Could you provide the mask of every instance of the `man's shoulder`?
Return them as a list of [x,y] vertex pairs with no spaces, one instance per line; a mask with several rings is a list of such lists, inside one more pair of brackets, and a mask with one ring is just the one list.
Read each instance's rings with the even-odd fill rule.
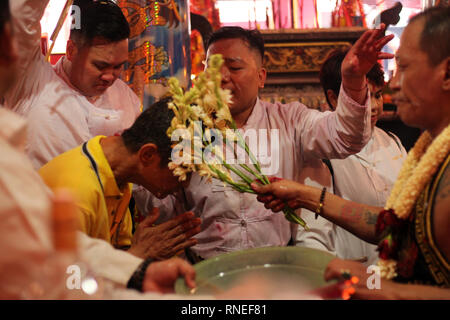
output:
[[288,118],[295,117],[306,112],[313,111],[303,104],[297,101],[287,103],[277,102],[271,102],[267,101],[259,100],[259,104],[261,109],[270,116],[280,116],[284,118]]
[[298,101],[285,102],[277,101],[272,102],[270,101],[259,99],[259,103],[262,107],[266,108],[273,109],[298,108],[303,109],[308,107]]
[[139,99],[135,92],[130,88],[128,84],[121,79],[119,77],[108,90],[109,91],[117,91],[123,94],[124,93],[125,93],[134,100],[134,99],[138,100]]
[[375,126],[373,130],[373,134],[374,140],[386,145],[395,146],[396,149],[401,151],[405,150],[400,139],[393,133],[389,131],[386,131],[382,129]]
[[48,186],[52,189],[63,188],[67,188],[73,191],[79,198],[84,198],[94,196],[96,195],[92,192],[97,189],[98,181],[90,166],[88,159],[83,155],[80,145],[55,157],[39,169],[39,174]]
[[107,101],[110,101],[111,103],[115,103],[120,101],[120,108],[124,108],[130,106],[140,112],[140,107],[142,103],[140,99],[133,90],[129,87],[127,83],[120,79],[117,79],[113,84],[105,93],[107,96]]

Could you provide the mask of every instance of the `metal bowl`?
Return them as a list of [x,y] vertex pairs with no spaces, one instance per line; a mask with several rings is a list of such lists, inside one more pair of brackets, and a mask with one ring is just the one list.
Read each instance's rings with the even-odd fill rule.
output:
[[179,294],[215,294],[230,289],[241,282],[243,278],[254,276],[272,280],[278,283],[289,283],[292,287],[301,286],[306,289],[313,289],[326,285],[323,274],[327,265],[335,256],[327,252],[315,249],[300,247],[266,247],[260,248],[250,249],[224,254],[205,260],[194,265],[196,272],[196,279],[197,287],[193,289],[188,288],[182,278],[178,279],[175,284],[175,291]]

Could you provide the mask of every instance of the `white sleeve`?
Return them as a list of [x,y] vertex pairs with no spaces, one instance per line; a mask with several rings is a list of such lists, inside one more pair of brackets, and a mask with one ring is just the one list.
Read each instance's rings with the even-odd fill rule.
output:
[[78,233],[78,242],[80,258],[85,261],[96,275],[114,282],[115,283],[126,286],[126,285],[134,272],[142,262],[143,260],[122,250],[116,249],[104,240],[91,238],[84,233],[80,231]]
[[345,158],[350,155],[358,152],[366,145],[370,138],[371,134],[370,116],[371,112],[370,101],[370,94],[368,93],[365,104],[361,105],[352,100],[345,92],[341,85],[341,90],[338,99],[338,106],[335,112],[320,112],[316,110],[305,108],[296,116],[296,135],[295,140],[297,144],[301,146],[299,151],[303,157],[323,159]]
[[15,82],[5,96],[5,106],[15,111],[19,111],[21,114],[25,113],[17,109],[18,102],[25,99],[29,99],[32,92],[39,91],[40,86],[44,85],[46,81],[40,81],[40,79],[46,79],[48,74],[52,69],[51,65],[47,62],[41,52],[41,30],[40,21],[48,4],[49,0],[15,0],[10,2],[14,33],[18,44],[18,51],[17,76]]

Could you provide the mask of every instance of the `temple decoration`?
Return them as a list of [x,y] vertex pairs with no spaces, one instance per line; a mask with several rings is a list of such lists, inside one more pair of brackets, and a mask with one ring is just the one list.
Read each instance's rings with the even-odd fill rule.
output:
[[365,19],[365,15],[362,3],[362,0],[336,0],[336,5],[335,9],[332,13],[332,27],[350,27],[354,26],[367,27]]
[[160,1],[148,0],[117,0],[129,22],[131,31],[129,46],[129,60],[124,75],[124,79],[141,99],[145,108],[157,100],[167,92],[167,81],[169,77],[177,77],[184,88],[188,87],[190,83],[191,66],[190,59],[190,21],[188,0],[164,0]]
[[348,49],[351,45],[349,42],[331,42],[327,43],[315,42],[306,43],[302,42],[296,43],[269,44],[271,43],[265,44],[264,66],[268,72],[272,73],[311,72],[318,72],[321,66],[330,52],[337,49],[342,50]]
[[206,53],[205,42],[208,40],[203,36],[201,31],[194,28],[195,27],[192,20],[193,19],[192,15],[198,15],[205,18],[209,23],[213,31],[221,27],[220,20],[219,12],[216,6],[216,0],[190,0],[191,22],[192,23],[191,30],[191,55],[192,67],[191,71],[192,77],[197,76],[204,68],[204,62],[206,58]]

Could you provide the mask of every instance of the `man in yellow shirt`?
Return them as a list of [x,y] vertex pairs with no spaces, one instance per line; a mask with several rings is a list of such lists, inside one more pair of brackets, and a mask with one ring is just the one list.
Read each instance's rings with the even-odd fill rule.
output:
[[132,220],[128,205],[130,200],[132,183],[143,186],[159,198],[163,198],[179,189],[182,185],[167,166],[171,152],[171,143],[166,133],[174,113],[167,108],[168,98],[156,103],[140,115],[129,129],[125,130],[121,136],[96,136],[83,144],[56,157],[41,168],[39,172],[46,184],[53,190],[60,188],[68,188],[75,194],[80,213],[80,229],[90,236],[108,241],[116,248],[126,249],[131,253],[141,258],[166,259],[197,243],[192,237],[200,231],[200,219],[195,217],[192,212],[185,213],[156,227],[153,225],[158,215],[157,209],[139,225],[134,235],[132,233]]

